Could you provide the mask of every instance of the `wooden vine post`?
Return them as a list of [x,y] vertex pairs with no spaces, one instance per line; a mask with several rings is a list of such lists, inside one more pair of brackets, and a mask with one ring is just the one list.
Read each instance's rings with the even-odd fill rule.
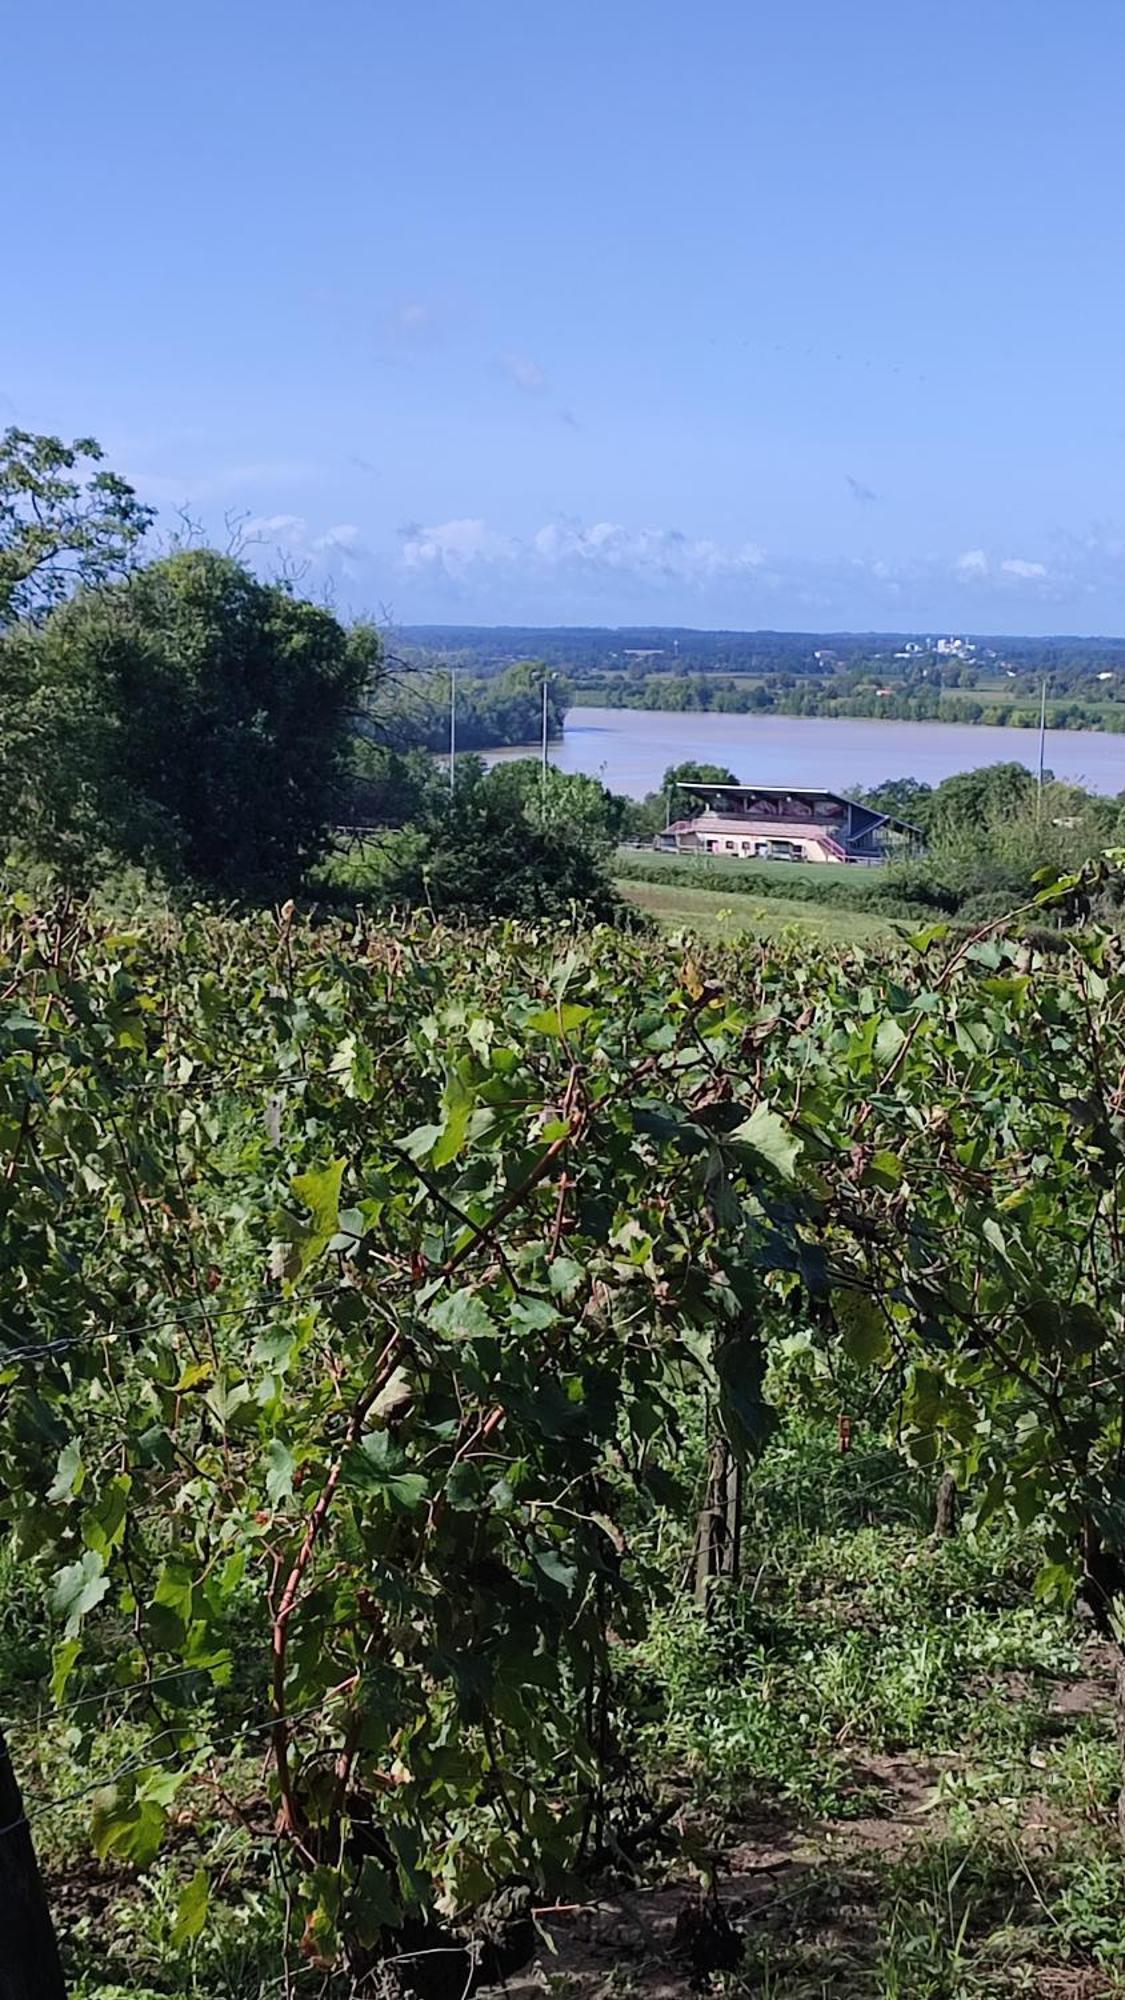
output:
[[727,1438],[720,1431],[710,1448],[706,1497],[697,1522],[694,1561],[694,1593],[697,1603],[706,1611],[712,1594],[711,1585],[718,1579],[736,1585],[740,1572],[743,1490],[743,1470]]
[[56,1937],[23,1800],[5,1739],[0,1735],[0,2000],[66,2000],[66,1991]]

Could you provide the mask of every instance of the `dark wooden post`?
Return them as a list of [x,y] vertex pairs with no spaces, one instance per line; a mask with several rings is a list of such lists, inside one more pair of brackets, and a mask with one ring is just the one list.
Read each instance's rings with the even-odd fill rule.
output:
[[712,1581],[720,1577],[732,1583],[737,1582],[740,1570],[742,1515],[742,1469],[726,1437],[719,1435],[712,1444],[709,1462],[707,1495],[697,1526],[694,1568],[696,1601],[706,1609]]
[[958,1494],[955,1480],[949,1472],[944,1472],[940,1480],[936,1499],[934,1529],[934,1536],[940,1539],[952,1537],[956,1530],[958,1503]]
[[0,1734],[0,2000],[66,2000],[66,1991],[55,1933],[19,1787],[5,1739]]

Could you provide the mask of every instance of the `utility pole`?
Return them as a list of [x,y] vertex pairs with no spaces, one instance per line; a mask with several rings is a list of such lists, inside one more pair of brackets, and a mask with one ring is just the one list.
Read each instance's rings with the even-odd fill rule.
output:
[[541,784],[544,794],[546,793],[548,764],[548,730],[549,722],[548,699],[548,683],[545,677],[542,686]]
[[455,788],[456,724],[456,668],[451,666],[450,673],[449,745],[449,787],[451,800],[454,796]]
[[1042,681],[1038,760],[1036,818],[1037,822],[1041,819],[1044,781],[1047,680],[1045,675]]

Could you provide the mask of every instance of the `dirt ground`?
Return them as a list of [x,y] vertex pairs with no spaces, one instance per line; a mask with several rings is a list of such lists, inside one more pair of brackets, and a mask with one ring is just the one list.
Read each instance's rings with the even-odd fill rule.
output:
[[[876,1972],[885,1921],[889,1871],[941,1842],[948,1828],[940,1780],[964,1764],[956,1754],[921,1762],[916,1756],[869,1755],[856,1760],[855,1775],[879,1800],[879,1811],[857,1819],[790,1822],[781,1813],[749,1816],[728,1827],[721,1848],[716,1844],[713,1892],[702,1890],[699,1872],[678,1866],[663,1880],[589,1904],[544,1911],[537,1916],[545,1939],[533,1963],[505,1988],[510,2000],[610,2000],[672,2000],[716,1986],[716,1972],[736,1971],[738,1992],[773,1996],[909,1994],[912,1986],[879,1984]],[[1109,1976],[1089,1967],[1044,1963],[1018,1969],[1010,1986],[919,1987],[952,1995],[1010,1991],[1044,1996],[1042,2000],[1096,2000],[1124,1989]],[[1106,1649],[1090,1645],[1078,1676],[1059,1684],[1050,1708],[1060,1727],[1112,1708],[1112,1681]],[[1056,1805],[1033,1794],[1021,1804],[1020,1851],[1033,1856],[1067,1837],[1067,1824]],[[680,1827],[699,1854],[701,1828]],[[787,1972],[760,1969],[788,1961],[799,1961]],[[1006,1691],[1016,1701],[1022,1692],[1014,1679]]]

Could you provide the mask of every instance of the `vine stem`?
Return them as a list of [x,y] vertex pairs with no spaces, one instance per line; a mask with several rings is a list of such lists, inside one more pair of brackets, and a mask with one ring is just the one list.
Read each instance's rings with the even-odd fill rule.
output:
[[273,1703],[276,1715],[272,1738],[282,1804],[280,1829],[299,1838],[300,1817],[295,1797],[289,1755],[290,1734],[286,1710],[285,1686],[289,1627],[299,1596],[302,1582],[311,1561],[342,1476],[346,1455],[358,1442],[367,1415],[390,1376],[402,1344],[399,1333],[390,1337],[372,1378],[353,1407],[342,1444],[327,1473],[324,1484],[309,1517],[301,1545],[290,1569],[274,1619],[271,1638]]

